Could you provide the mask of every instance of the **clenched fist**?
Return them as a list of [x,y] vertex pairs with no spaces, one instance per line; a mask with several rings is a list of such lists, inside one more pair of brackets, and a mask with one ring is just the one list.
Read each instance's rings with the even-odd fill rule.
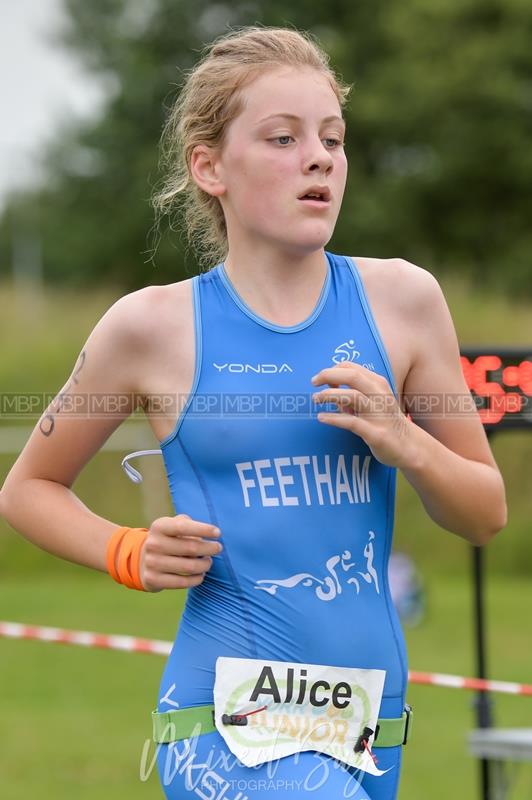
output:
[[160,517],[152,522],[142,549],[140,564],[140,574],[143,585],[147,591],[156,592],[166,589],[180,589],[200,585],[212,564],[212,557],[222,551],[222,546],[218,539],[221,531],[211,524],[197,521],[185,513],[172,517]]

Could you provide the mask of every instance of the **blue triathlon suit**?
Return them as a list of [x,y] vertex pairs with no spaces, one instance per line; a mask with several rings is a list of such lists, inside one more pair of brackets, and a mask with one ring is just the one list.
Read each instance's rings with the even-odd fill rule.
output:
[[[254,313],[237,293],[222,263],[193,279],[196,354],[193,388],[174,431],[160,443],[175,511],[221,528],[223,552],[215,558],[203,582],[189,591],[177,635],[160,683],[158,711],[212,703],[216,658],[223,656],[387,670],[380,717],[400,717],[404,706],[408,671],[405,643],[389,589],[387,571],[393,532],[396,470],[377,461],[361,437],[317,421],[317,411],[336,408],[313,403],[311,377],[323,368],[349,360],[386,377],[397,398],[392,371],[353,259],[324,251],[328,271],[317,305],[309,317],[295,326],[277,326]],[[350,769],[329,757],[311,750],[247,769],[231,754],[218,731],[158,747],[157,766],[166,797],[223,800],[307,797],[311,800],[353,797],[357,800],[395,800],[398,790],[402,747],[373,748],[382,777]]]

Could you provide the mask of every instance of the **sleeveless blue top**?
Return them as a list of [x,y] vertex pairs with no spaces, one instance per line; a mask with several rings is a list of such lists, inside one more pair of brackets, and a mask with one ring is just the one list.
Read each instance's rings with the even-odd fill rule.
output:
[[317,421],[319,410],[335,410],[334,404],[315,405],[311,377],[325,367],[350,360],[386,377],[396,396],[392,371],[353,259],[324,251],[328,271],[317,305],[309,317],[295,326],[278,326],[256,315],[236,292],[222,263],[193,279],[196,354],[193,389],[172,433],[160,443],[175,511],[220,527],[223,552],[216,556],[203,582],[189,591],[176,638],[162,677],[158,710],[213,703],[214,667],[218,655],[387,670],[383,698],[395,698],[392,713],[402,711],[407,680],[407,657],[401,627],[390,595],[387,566],[392,542],[396,470],[378,461],[360,436]]

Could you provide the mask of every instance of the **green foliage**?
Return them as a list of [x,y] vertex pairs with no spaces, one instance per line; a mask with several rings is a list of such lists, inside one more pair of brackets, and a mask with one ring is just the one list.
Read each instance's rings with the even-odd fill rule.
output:
[[159,178],[157,163],[158,142],[167,108],[185,70],[193,66],[205,44],[228,29],[249,24],[290,25],[316,33],[345,80],[354,84],[348,116],[347,150],[350,168],[346,197],[330,249],[380,256],[402,256],[439,274],[466,271],[474,279],[508,293],[532,294],[531,194],[532,62],[532,5],[524,0],[420,0],[357,2],[342,0],[321,4],[305,0],[293,0],[289,9],[277,0],[238,0],[229,7],[206,0],[190,3],[156,0],[148,4],[133,0],[65,0],[70,22],[63,42],[112,88],[102,118],[62,132],[47,155],[49,178],[43,188],[13,198],[0,224],[0,247],[7,251],[13,229],[39,230],[47,279],[80,286],[109,279],[128,288],[177,280],[197,270],[194,258],[178,235],[164,234],[153,265],[148,259],[154,242],[149,198]]

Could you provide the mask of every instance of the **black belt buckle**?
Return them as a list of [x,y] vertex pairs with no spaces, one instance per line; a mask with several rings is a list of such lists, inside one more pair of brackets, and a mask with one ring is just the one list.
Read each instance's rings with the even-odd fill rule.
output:
[[405,727],[404,738],[402,745],[406,745],[408,737],[408,733],[410,725],[410,719],[413,712],[411,705],[405,703],[404,709],[407,715]]
[[357,753],[363,752],[365,750],[364,741],[367,745],[369,742],[369,738],[374,732],[370,727],[364,727],[362,734],[358,737],[357,741],[354,746],[354,752]]
[[225,714],[222,717],[222,724],[225,725],[243,726],[247,726],[248,722],[247,717],[237,714],[233,715],[229,715]]

